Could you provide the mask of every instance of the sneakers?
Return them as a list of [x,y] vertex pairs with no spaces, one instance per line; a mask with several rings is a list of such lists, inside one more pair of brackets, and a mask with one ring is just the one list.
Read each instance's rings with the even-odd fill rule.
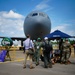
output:
[[30,66],[30,69],[34,69],[36,67]]
[[40,64],[38,63],[35,65],[38,66]]
[[[30,66],[30,69],[34,69],[36,67]],[[27,67],[25,66],[22,68],[25,69]]]
[[48,66],[43,67],[46,68],[48,68]]
[[52,64],[49,64],[49,68],[52,68]]
[[25,69],[27,67],[25,66],[22,68]]

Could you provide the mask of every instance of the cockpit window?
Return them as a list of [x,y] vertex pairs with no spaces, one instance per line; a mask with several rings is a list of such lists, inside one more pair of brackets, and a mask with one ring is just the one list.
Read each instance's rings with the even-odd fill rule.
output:
[[37,13],[33,13],[32,16],[37,16],[39,14]]
[[44,17],[45,15],[43,13],[39,13],[39,15]]

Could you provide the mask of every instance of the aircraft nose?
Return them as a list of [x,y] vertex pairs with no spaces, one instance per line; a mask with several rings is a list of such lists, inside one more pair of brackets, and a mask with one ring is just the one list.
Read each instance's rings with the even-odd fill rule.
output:
[[36,20],[37,23],[41,23],[42,20],[39,18],[37,19]]
[[44,26],[40,23],[36,23],[35,26],[35,28],[40,29]]
[[43,25],[44,24],[38,23],[36,23],[34,27],[34,29],[37,34],[40,33],[42,34],[42,30],[43,32],[45,28]]
[[44,19],[45,18],[39,17],[38,18],[34,18],[34,22],[39,23],[43,23]]

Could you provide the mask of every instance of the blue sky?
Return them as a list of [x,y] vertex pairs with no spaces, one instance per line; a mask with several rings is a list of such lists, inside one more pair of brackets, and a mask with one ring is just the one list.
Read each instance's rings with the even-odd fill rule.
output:
[[39,10],[46,13],[50,18],[51,22],[51,32],[52,32],[57,29],[58,29],[64,32],[69,34],[70,35],[75,36],[75,0],[0,0],[0,36],[4,36],[15,37],[24,37],[25,35],[24,36],[23,26],[25,17],[31,12],[35,10]]

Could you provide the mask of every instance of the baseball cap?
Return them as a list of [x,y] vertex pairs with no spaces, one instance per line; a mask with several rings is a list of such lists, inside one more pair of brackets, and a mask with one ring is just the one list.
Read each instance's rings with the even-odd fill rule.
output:
[[36,39],[39,40],[41,40],[41,38]]
[[49,37],[45,37],[44,40],[47,40],[48,38]]

